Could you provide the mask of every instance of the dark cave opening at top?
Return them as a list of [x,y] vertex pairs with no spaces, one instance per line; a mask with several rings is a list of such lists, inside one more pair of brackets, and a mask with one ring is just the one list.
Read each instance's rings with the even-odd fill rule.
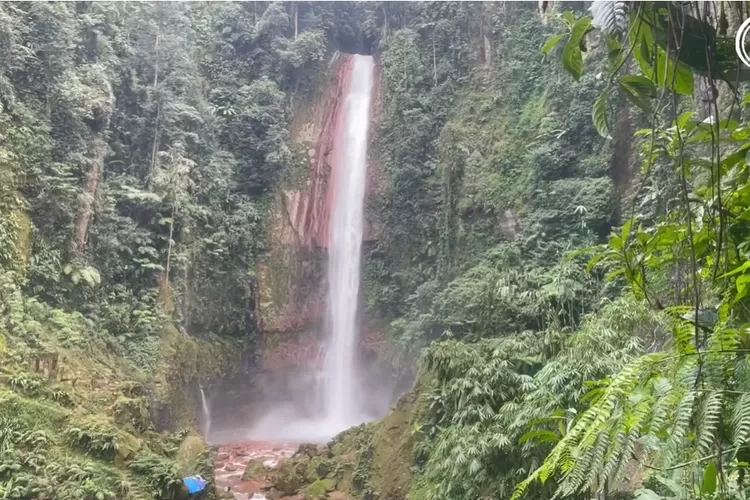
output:
[[373,55],[376,49],[378,42],[378,38],[373,35],[368,36],[361,33],[356,26],[354,30],[349,24],[345,26],[339,26],[334,35],[334,42],[337,49],[343,53],[365,55]]

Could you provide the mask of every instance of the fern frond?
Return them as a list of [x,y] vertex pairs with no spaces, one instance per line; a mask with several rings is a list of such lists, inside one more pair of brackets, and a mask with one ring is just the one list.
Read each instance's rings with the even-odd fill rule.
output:
[[697,393],[684,386],[669,397],[676,407],[671,418],[671,424],[667,440],[663,447],[660,461],[665,464],[670,464],[675,461],[683,449],[693,413]]
[[708,394],[704,399],[697,423],[698,436],[697,437],[697,452],[700,457],[707,454],[715,440],[721,413],[723,406],[723,393],[715,391]]
[[750,436],[750,394],[746,393],[741,395],[734,405],[732,416],[733,445],[737,448],[747,443]]

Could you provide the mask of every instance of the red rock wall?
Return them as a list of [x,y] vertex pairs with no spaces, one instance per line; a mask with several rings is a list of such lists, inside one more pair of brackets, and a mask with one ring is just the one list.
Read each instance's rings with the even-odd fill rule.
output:
[[330,89],[326,91],[323,105],[316,119],[319,131],[311,157],[309,176],[305,191],[286,191],[284,195],[285,209],[288,216],[286,223],[296,240],[287,238],[283,241],[287,244],[296,244],[308,249],[315,247],[328,248],[333,187],[336,173],[333,167],[338,164],[336,145],[344,119],[344,98],[348,92],[352,67],[352,59],[346,56],[342,56]]
[[[329,82],[314,101],[298,104],[292,127],[292,138],[297,147],[306,152],[309,163],[307,179],[301,189],[285,190],[279,194],[271,210],[271,222],[268,240],[268,257],[259,265],[260,315],[264,336],[262,357],[265,369],[287,366],[313,365],[320,362],[320,338],[325,317],[327,292],[325,283],[333,188],[336,178],[337,141],[344,121],[345,105],[353,64],[352,56],[340,55],[331,63]],[[367,204],[377,193],[378,179],[376,162],[368,162]],[[377,233],[366,214],[364,240],[375,241]],[[372,118],[376,120],[377,96],[377,75],[376,71]],[[371,137],[376,129],[371,126]]]
[[[320,335],[315,332],[277,332],[275,333],[268,333],[264,336],[261,360],[261,369],[265,371],[303,367],[316,368],[322,367],[323,359],[323,343]],[[360,344],[360,354],[370,353],[376,356],[384,340],[380,330],[372,328],[366,328],[362,333]]]

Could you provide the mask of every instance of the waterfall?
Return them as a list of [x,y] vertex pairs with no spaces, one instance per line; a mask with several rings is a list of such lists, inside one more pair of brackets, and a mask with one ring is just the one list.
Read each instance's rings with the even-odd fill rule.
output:
[[324,399],[327,416],[331,424],[342,429],[357,424],[362,420],[357,402],[359,396],[356,386],[355,360],[359,334],[357,323],[358,298],[360,283],[360,268],[364,221],[364,201],[366,184],[368,132],[371,115],[371,98],[373,83],[374,62],[371,56],[355,55],[349,88],[345,103],[345,114],[338,142],[339,147],[338,164],[333,181],[334,194],[329,243],[328,270],[329,295],[328,300],[329,322],[329,334],[325,357],[325,392]]
[[204,434],[205,439],[208,440],[210,430],[211,426],[211,417],[210,410],[205,394],[202,384],[199,384],[202,406]]
[[368,145],[374,73],[374,62],[371,56],[353,55],[340,70],[340,104],[335,107],[336,116],[326,154],[331,169],[326,191],[326,236],[328,259],[327,279],[328,287],[326,332],[327,337],[323,350],[323,368],[313,388],[300,379],[294,380],[304,392],[294,400],[267,409],[245,434],[246,438],[287,442],[301,442],[324,443],[343,430],[375,418],[365,408],[363,392],[356,363],[359,344],[358,312],[364,220],[364,205],[366,190]]

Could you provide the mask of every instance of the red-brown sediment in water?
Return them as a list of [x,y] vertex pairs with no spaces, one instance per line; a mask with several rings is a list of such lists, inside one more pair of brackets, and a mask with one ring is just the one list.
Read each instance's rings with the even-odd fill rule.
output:
[[242,476],[249,461],[253,459],[262,460],[264,465],[271,469],[277,467],[280,462],[294,454],[298,446],[286,443],[277,443],[258,441],[248,441],[221,446],[218,451],[215,468],[215,475],[216,487],[219,492],[226,492],[228,487],[236,500],[246,500],[254,498],[265,498],[263,492],[271,486],[270,482],[260,481],[244,481]]

